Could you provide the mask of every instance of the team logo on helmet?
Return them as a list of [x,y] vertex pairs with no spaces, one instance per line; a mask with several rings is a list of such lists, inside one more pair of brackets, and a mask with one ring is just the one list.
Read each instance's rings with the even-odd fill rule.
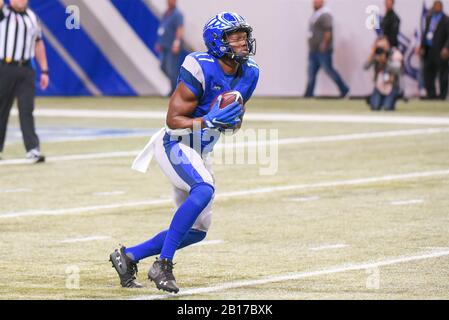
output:
[[[249,56],[255,55],[255,40],[252,36],[252,28],[243,17],[235,13],[229,12],[222,12],[211,18],[206,24],[203,31],[203,36],[206,46],[208,49],[208,53],[218,58],[221,58],[227,56],[237,61],[237,62],[242,63],[248,60]],[[247,33],[248,54],[244,55],[237,55],[229,44],[226,39],[226,35],[237,31],[243,31]]]

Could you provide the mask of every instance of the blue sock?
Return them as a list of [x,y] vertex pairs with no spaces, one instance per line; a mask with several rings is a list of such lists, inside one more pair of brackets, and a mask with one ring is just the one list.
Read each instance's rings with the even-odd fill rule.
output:
[[210,202],[214,194],[214,190],[212,186],[208,184],[200,184],[193,188],[185,201],[177,210],[173,218],[165,239],[161,252],[160,258],[172,260],[176,251],[187,234],[195,222],[197,218]]
[[[166,230],[161,232],[149,240],[136,246],[125,249],[125,254],[127,254],[133,261],[137,262],[145,258],[156,255],[160,254],[167,234],[168,230]],[[206,232],[193,229],[190,229],[178,248],[181,249],[185,247],[201,241],[206,237]]]

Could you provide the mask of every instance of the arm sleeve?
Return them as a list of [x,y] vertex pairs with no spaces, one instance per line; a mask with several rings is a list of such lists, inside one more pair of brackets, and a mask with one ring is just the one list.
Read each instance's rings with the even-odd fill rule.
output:
[[257,86],[259,78],[259,71],[260,70],[256,69],[254,80],[252,84],[251,85],[250,89],[248,90],[248,94],[245,98],[244,101],[245,105],[247,102],[252,96]]
[[[390,35],[391,33],[390,39],[391,39],[395,42],[395,46],[397,46],[398,39],[400,28],[400,20],[398,17],[394,17],[396,18],[392,20]],[[390,41],[391,43],[391,40]]]
[[392,15],[387,18],[383,20],[383,29],[382,27],[383,34],[387,36],[391,43],[391,39],[397,39],[399,33],[400,21],[398,17]]
[[447,39],[444,46],[445,48],[449,49],[449,18],[447,18],[446,21],[446,25]]
[[187,56],[182,65],[178,79],[178,82],[182,81],[188,88],[192,91],[199,101],[203,95],[205,87],[205,80],[203,71],[201,66],[198,61],[191,56]]
[[400,18],[396,16],[395,22],[394,24],[394,28],[396,35],[399,35],[400,30],[401,20]]
[[421,46],[424,47],[426,42],[426,35],[428,31],[430,22],[430,20],[428,16],[425,21],[424,29],[421,36]]
[[176,21],[176,28],[182,27],[184,22],[184,19],[182,14],[180,12],[177,16]]
[[332,29],[333,19],[331,15],[327,13],[324,13],[320,19],[320,24],[322,27],[324,31],[332,31]]

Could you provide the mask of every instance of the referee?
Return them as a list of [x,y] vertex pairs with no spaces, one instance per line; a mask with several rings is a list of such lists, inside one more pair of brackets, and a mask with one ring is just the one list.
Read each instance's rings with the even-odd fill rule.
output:
[[40,87],[44,90],[48,87],[49,81],[47,60],[44,43],[42,39],[42,32],[37,18],[34,12],[28,8],[28,0],[11,0],[9,6],[4,5],[4,1],[0,0],[0,159],[4,146],[9,114],[16,97],[18,102],[20,124],[26,151],[26,158],[33,163],[44,162],[46,158],[40,153],[39,144],[39,139],[36,133],[33,114],[35,94],[35,72],[31,65],[31,60],[35,57],[41,69]]

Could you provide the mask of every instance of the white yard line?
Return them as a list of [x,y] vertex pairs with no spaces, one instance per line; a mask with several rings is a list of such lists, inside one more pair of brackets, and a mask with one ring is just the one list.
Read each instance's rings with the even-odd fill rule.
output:
[[[392,131],[366,133],[362,133],[335,135],[326,136],[310,137],[289,138],[274,140],[251,141],[239,142],[229,145],[217,144],[214,149],[230,148],[253,147],[259,145],[270,145],[274,144],[283,145],[289,145],[313,143],[320,143],[342,141],[350,141],[381,138],[426,135],[430,135],[449,132],[449,128],[428,128],[426,129],[398,130]],[[141,150],[137,150],[133,151],[111,152],[60,156],[47,157],[46,161],[52,163],[56,162],[101,159],[116,158],[133,157],[138,155]],[[15,159],[11,160],[4,160],[0,161],[0,166],[5,165],[14,165],[27,164],[31,163],[30,160],[22,159]]]
[[[249,190],[245,190],[230,192],[219,193],[215,198],[217,200],[239,197],[254,196],[264,194],[270,194],[276,192],[280,192],[300,190],[307,190],[348,186],[365,185],[374,183],[406,180],[424,178],[443,176],[449,175],[449,169],[441,170],[425,172],[420,172],[372,177],[356,179],[323,182],[307,184],[289,185],[273,187],[260,188]],[[36,210],[21,212],[4,213],[0,214],[0,218],[11,218],[33,216],[56,216],[70,214],[75,214],[90,213],[103,210],[145,206],[145,207],[152,206],[168,205],[173,203],[171,199],[161,199],[157,200],[153,200],[125,203],[121,203],[64,209],[44,210]]]
[[424,202],[424,200],[422,199],[415,199],[411,200],[395,201],[393,201],[389,204],[397,206],[406,205],[420,204]]
[[[124,151],[122,152],[117,152],[97,153],[85,154],[71,155],[61,156],[47,157],[46,162],[50,163],[54,163],[68,161],[90,160],[95,159],[123,158],[132,157],[136,156],[140,151]],[[32,162],[31,160],[23,159],[15,159],[11,160],[4,160],[0,161],[0,166],[5,165],[12,165],[31,164]]]
[[[128,139],[137,138],[150,137],[152,134],[140,133],[132,133],[130,134],[116,134],[96,136],[85,136],[63,137],[55,137],[50,140],[46,141],[42,141],[43,143],[48,144],[53,143],[72,142],[95,141],[105,140],[110,139]],[[13,141],[11,142],[7,142],[6,145],[10,145],[19,144],[23,141]]]
[[194,244],[190,246],[200,246],[215,245],[224,243],[224,240],[205,240],[207,241],[202,241]]
[[268,193],[298,190],[329,188],[345,186],[362,185],[381,182],[387,182],[420,178],[424,178],[449,175],[449,170],[438,170],[440,171],[418,172],[403,174],[389,175],[385,176],[366,178],[336,181],[297,185],[289,185],[273,187],[262,188],[232,192],[222,193],[217,196],[218,199],[223,198],[264,194]]
[[320,199],[320,197],[316,196],[313,196],[309,197],[298,197],[288,198],[282,199],[286,202],[306,202],[315,201]]
[[[50,109],[36,108],[34,115],[38,117],[47,117],[80,118],[87,118],[91,119],[95,118],[102,119],[145,119],[164,120],[166,116],[166,111],[130,111],[108,110],[99,110],[79,109],[75,110],[69,109]],[[18,116],[18,112],[16,108],[11,111],[11,116]]]
[[258,121],[281,122],[292,122],[343,123],[359,123],[392,124],[436,125],[449,125],[449,117],[420,117],[389,115],[376,116],[370,115],[333,115],[311,114],[271,114],[267,113],[263,114],[251,113],[245,116],[245,121]]
[[424,247],[423,249],[435,251],[442,251],[449,250],[449,247]]
[[18,188],[14,189],[0,189],[0,193],[17,193],[30,192],[31,190],[32,189],[24,188]]
[[307,278],[334,274],[351,271],[366,270],[392,265],[435,258],[444,257],[449,255],[449,249],[437,252],[433,251],[431,252],[409,256],[394,258],[371,262],[346,264],[315,271],[295,273],[273,276],[252,280],[228,282],[212,286],[186,289],[182,289],[177,295],[170,294],[162,295],[143,295],[133,298],[133,300],[157,300],[183,296],[187,296],[212,293],[222,291],[238,288],[263,285],[273,283],[288,281],[293,281]]
[[84,207],[70,208],[63,209],[45,210],[33,210],[21,212],[14,212],[10,213],[0,214],[0,218],[14,218],[19,217],[42,216],[57,216],[71,214],[77,214],[90,213],[103,210],[117,209],[122,208],[131,208],[143,206],[148,206],[167,205],[173,203],[172,199],[161,199],[159,200],[151,200],[145,201],[124,203],[120,203],[104,205],[100,205]]
[[97,196],[109,196],[122,195],[126,193],[126,191],[118,190],[117,191],[103,192],[97,192],[92,194],[92,195]]
[[349,246],[350,245],[344,244],[325,244],[327,245],[323,245],[314,247],[310,247],[309,250],[314,251],[320,251],[325,250],[336,249],[345,248]]
[[73,243],[84,242],[102,240],[109,239],[112,237],[106,236],[89,236],[91,237],[76,238],[68,239],[60,241],[60,243]]
[[[379,132],[346,134],[326,136],[310,137],[293,138],[279,139],[279,145],[302,144],[324,142],[353,141],[358,140],[375,139],[379,138],[400,137],[422,135],[430,135],[449,132],[449,128],[429,128],[425,129],[400,130]],[[271,145],[274,141],[269,141]],[[265,143],[264,141],[259,143]]]
[[[371,123],[394,124],[411,124],[434,125],[449,125],[449,117],[431,117],[413,116],[381,115],[337,115],[282,113],[248,113],[245,117],[245,121],[272,122],[321,122],[344,123]],[[47,109],[39,108],[33,113],[38,117],[57,117],[80,118],[95,118],[118,119],[142,119],[165,120],[166,116],[166,111],[129,111],[107,110],[97,110],[79,109],[75,110],[69,109]],[[15,108],[11,113],[13,116],[17,116],[18,112]]]

